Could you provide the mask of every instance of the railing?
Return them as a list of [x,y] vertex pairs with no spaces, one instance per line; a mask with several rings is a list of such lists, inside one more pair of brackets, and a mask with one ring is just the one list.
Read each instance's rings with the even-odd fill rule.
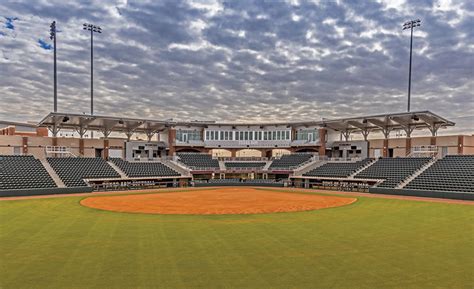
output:
[[318,145],[320,144],[320,140],[319,139],[314,141],[306,140],[293,140],[291,143],[291,145],[297,146],[300,145]]
[[266,147],[264,148],[270,147],[274,148],[277,144],[278,148],[283,147],[291,147],[291,140],[226,140],[228,141],[205,140],[204,142],[207,147],[235,148],[259,148]]
[[410,148],[410,152],[405,156],[410,157],[428,156],[435,157],[438,155],[439,151],[439,150],[438,146],[434,145],[428,145],[424,146],[415,146]]
[[226,171],[254,171],[263,170],[263,167],[265,166],[253,167],[227,167],[226,165]]
[[268,161],[268,158],[266,157],[219,157],[217,158],[221,161],[231,161],[240,162],[244,162],[251,161],[249,162],[256,161]]
[[201,140],[191,140],[183,141],[177,140],[176,139],[175,144],[181,144],[181,145],[183,144],[199,146],[204,146],[205,144],[205,142]]
[[46,145],[45,150],[46,155],[55,154],[67,155],[75,157],[77,156],[71,152],[69,147],[65,146],[47,146]]

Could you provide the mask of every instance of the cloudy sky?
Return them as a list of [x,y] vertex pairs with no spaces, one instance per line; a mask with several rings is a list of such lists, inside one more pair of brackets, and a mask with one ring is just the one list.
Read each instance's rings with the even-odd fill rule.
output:
[[58,110],[62,112],[90,113],[90,34],[82,30],[82,24],[86,22],[102,26],[103,33],[94,37],[95,67],[95,114],[182,120],[259,121],[289,120],[298,121],[406,111],[409,46],[409,31],[402,31],[404,21],[420,18],[423,24],[414,31],[414,52],[412,94],[412,110],[430,110],[457,122],[457,131],[473,132],[474,92],[474,2],[449,0],[381,1],[264,1],[173,0],[153,1],[67,1],[29,0],[10,2],[0,1],[0,119],[15,121],[39,120],[53,109],[53,58],[52,43],[49,37],[49,24],[56,19],[58,30]]

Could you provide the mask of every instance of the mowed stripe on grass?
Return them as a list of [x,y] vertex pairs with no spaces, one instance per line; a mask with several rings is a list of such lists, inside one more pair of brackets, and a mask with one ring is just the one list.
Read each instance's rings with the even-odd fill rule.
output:
[[472,269],[474,265],[474,211],[472,206],[388,199],[361,198],[349,206],[306,212],[251,215],[223,215],[201,216],[128,214],[95,210],[80,206],[79,201],[84,197],[0,201],[0,288],[473,288]]

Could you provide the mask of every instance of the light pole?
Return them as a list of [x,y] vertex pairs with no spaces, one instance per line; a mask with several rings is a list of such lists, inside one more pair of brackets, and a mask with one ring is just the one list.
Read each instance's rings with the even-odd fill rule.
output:
[[91,115],[93,115],[93,38],[94,32],[99,33],[101,33],[101,27],[91,24],[84,23],[83,25],[83,29],[86,30],[90,31],[91,35],[91,80]]
[[56,48],[56,21],[53,21],[50,26],[50,39],[53,40],[54,40],[54,112],[57,112],[57,67]]
[[410,112],[410,108],[411,88],[411,80],[412,60],[412,52],[413,32],[413,28],[421,25],[421,20],[417,19],[418,20],[412,20],[407,22],[403,24],[403,30],[410,29],[411,32],[410,37],[410,50],[409,67],[409,71],[408,90],[408,112]]

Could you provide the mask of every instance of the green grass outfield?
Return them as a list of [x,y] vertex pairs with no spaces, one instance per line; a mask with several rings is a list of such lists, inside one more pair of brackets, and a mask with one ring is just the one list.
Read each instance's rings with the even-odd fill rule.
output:
[[203,216],[184,215],[180,216],[119,213],[96,210],[80,206],[79,201],[84,197],[57,197],[59,198],[0,201],[0,288],[39,288],[44,289],[63,288],[125,288],[129,289],[150,288],[375,288],[474,288],[474,207],[469,205],[424,202],[418,201],[360,197],[356,203],[348,206],[307,212],[251,215]]

